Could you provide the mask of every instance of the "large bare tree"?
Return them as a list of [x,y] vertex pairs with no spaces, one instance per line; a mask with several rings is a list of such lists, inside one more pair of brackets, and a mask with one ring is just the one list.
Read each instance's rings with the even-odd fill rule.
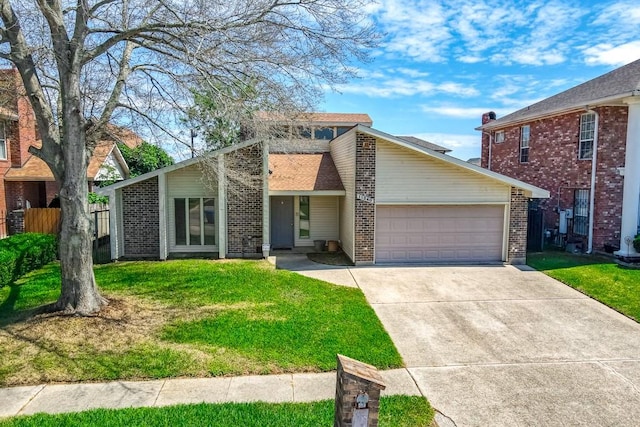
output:
[[[173,113],[185,110],[193,97],[192,89],[207,82],[210,88],[246,88],[248,81],[267,109],[276,110],[314,98],[323,84],[331,86],[351,76],[353,60],[364,60],[376,37],[363,12],[367,0],[0,0],[0,57],[17,68],[34,111],[42,143],[41,148],[32,147],[30,151],[48,164],[60,186],[62,221],[59,250],[63,285],[55,309],[86,316],[99,311],[107,302],[98,291],[93,274],[91,252],[91,226],[88,213],[86,171],[94,146],[101,138],[108,123],[148,123],[168,134],[176,133]],[[221,90],[217,103],[224,103],[225,93],[237,93],[237,90]]]

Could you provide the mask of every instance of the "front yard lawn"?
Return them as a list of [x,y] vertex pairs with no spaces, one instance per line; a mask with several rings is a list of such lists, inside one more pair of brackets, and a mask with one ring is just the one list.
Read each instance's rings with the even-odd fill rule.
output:
[[527,259],[529,265],[603,303],[640,322],[640,270],[630,269],[618,265],[609,258],[585,255],[576,255],[563,252],[550,252],[535,254],[529,254]]
[[[318,402],[274,404],[260,403],[236,403],[214,404],[182,405],[159,408],[132,408],[116,410],[101,409],[77,413],[53,415],[42,414],[26,417],[18,417],[0,422],[0,426],[5,427],[108,426],[116,427],[153,426],[199,426],[222,427],[232,426],[261,427],[324,426],[333,425],[334,407],[333,399]],[[425,398],[413,396],[391,396],[381,398],[380,402],[379,425],[398,427],[429,427],[434,414]]]
[[338,286],[274,268],[264,261],[175,260],[163,262],[125,262],[95,266],[96,279],[104,295],[111,300],[111,304],[98,316],[86,318],[33,314],[37,307],[55,301],[59,292],[59,266],[53,263],[0,290],[0,386],[49,382],[91,381],[192,376],[210,376],[334,370],[337,352],[384,369],[402,366],[402,359],[360,290]]

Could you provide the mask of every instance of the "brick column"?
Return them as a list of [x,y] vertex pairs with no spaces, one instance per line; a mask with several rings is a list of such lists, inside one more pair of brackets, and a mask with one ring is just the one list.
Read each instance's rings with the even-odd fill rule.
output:
[[526,263],[527,232],[528,222],[528,199],[524,194],[524,190],[518,189],[512,186],[511,192],[509,223],[508,256],[507,263],[517,265]]
[[124,257],[134,257],[159,259],[160,254],[159,247],[160,242],[159,231],[159,200],[158,177],[154,177],[122,188],[122,213],[124,252]]
[[376,138],[362,133],[357,133],[356,140],[356,164],[355,187],[356,196],[355,205],[355,246],[354,261],[356,265],[361,264],[372,264],[374,260],[375,203],[376,144]]
[[225,163],[227,182],[227,255],[231,257],[262,257],[261,247],[263,242],[263,187],[264,183],[263,168],[263,152],[261,144],[257,144],[233,151],[225,155]]
[[338,363],[337,370],[335,408],[334,427],[378,427],[379,404],[380,394],[386,387],[378,371],[375,367],[339,354],[337,358]]

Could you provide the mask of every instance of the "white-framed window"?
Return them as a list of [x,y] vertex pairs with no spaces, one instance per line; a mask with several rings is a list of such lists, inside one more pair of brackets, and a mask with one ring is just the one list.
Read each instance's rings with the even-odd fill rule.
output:
[[576,189],[574,192],[573,224],[573,233],[577,235],[586,236],[588,233],[589,211],[589,189]]
[[5,127],[4,123],[0,123],[0,160],[7,160],[8,158],[8,150],[5,131]]
[[519,155],[520,163],[527,163],[529,160],[529,155],[530,133],[530,126],[526,125],[521,127],[521,135],[520,140]]
[[503,130],[501,130],[495,132],[495,143],[498,144],[503,143],[505,139],[505,134]]
[[578,158],[581,160],[587,160],[592,159],[593,153],[593,148],[595,132],[595,113],[586,113],[581,115],[580,124],[580,134],[578,152]]
[[299,196],[299,238],[306,239],[310,238],[310,200],[309,196]]
[[188,198],[174,198],[175,245],[194,246],[211,246],[216,244],[215,207],[215,201],[213,198],[199,197],[192,197]]

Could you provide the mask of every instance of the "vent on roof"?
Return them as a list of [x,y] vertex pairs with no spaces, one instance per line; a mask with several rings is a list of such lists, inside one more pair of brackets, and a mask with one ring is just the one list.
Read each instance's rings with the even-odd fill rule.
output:
[[491,111],[487,114],[489,114],[489,119],[492,120],[496,120],[496,113],[492,111]]

